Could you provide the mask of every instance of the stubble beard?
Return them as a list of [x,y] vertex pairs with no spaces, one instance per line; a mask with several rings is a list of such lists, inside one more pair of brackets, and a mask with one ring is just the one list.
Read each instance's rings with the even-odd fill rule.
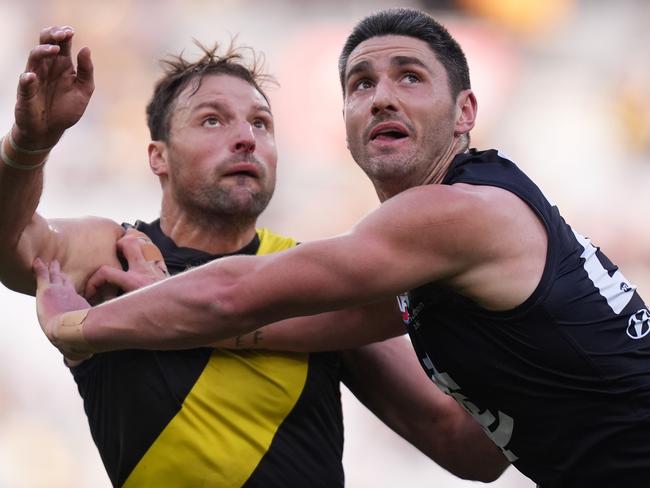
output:
[[407,150],[381,153],[369,156],[365,147],[355,150],[351,146],[350,150],[354,160],[376,186],[387,185],[394,186],[402,186],[404,190],[411,187],[427,183],[426,178],[442,155],[443,149],[435,137],[429,136],[413,147]]
[[203,222],[208,225],[218,222],[229,223],[235,225],[247,225],[255,222],[268,205],[273,193],[273,189],[264,188],[256,189],[251,188],[244,180],[249,177],[241,176],[242,181],[238,181],[233,185],[225,185],[212,182],[203,182],[199,185],[187,186],[183,188],[175,187],[175,195],[176,199],[190,216],[195,220]]

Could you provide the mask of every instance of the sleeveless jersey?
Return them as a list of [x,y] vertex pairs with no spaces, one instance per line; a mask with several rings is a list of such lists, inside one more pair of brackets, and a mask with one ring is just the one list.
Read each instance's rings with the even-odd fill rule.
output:
[[[233,351],[207,348],[180,351],[157,351],[131,350],[97,354],[72,369],[88,419],[92,436],[113,485],[126,487],[188,487],[209,486],[229,488],[343,487],[342,455],[343,433],[339,386],[341,363],[337,353],[304,354],[261,351]],[[161,231],[158,220],[150,224],[137,222],[135,227],[149,236],[160,249],[171,275],[220,257],[193,249],[179,247]],[[294,246],[296,242],[261,229],[251,243],[236,254],[267,254]]]
[[483,309],[468,299],[433,283],[417,288],[398,298],[413,344],[424,368],[437,385],[467,409],[519,470],[544,488],[571,487],[644,487],[650,485],[650,316],[636,289],[590,240],[572,229],[534,183],[510,161],[494,150],[479,152],[473,150],[454,159],[443,184],[461,183],[499,187],[513,193],[529,205],[546,228],[548,248],[543,275],[536,289],[525,302],[510,311],[494,312]]

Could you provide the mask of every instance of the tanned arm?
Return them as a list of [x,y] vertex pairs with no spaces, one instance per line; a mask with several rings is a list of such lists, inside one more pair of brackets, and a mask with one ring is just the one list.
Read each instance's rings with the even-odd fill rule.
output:
[[304,317],[297,317],[270,324],[245,334],[215,342],[210,346],[231,349],[266,349],[299,352],[333,351],[348,349],[398,336],[406,332],[398,312],[395,300],[391,299],[359,307],[355,307]]
[[50,27],[41,32],[38,45],[29,54],[25,71],[19,78],[14,125],[2,140],[0,155],[0,267],[0,280],[8,287],[16,291],[35,294],[35,282],[32,270],[33,259],[38,255],[47,260],[57,259],[76,285],[77,290],[82,291],[84,281],[98,264],[98,255],[106,263],[118,264],[114,254],[114,244],[122,231],[119,225],[106,219],[46,220],[36,212],[43,186],[43,165],[51,149],[58,141],[66,129],[76,123],[83,114],[93,91],[93,68],[88,48],[84,48],[78,53],[76,70],[71,57],[71,44],[74,33],[71,28]]
[[[508,309],[521,303],[536,286],[536,276],[518,272],[528,264],[530,246],[545,237],[525,228],[540,224],[528,207],[509,192],[489,187],[431,185],[411,189],[387,201],[347,235],[304,244],[294,249],[268,256],[237,256],[216,261],[98,306],[82,316],[76,314],[69,320],[61,313],[71,309],[50,285],[51,273],[41,265],[38,270],[41,298],[38,302],[39,319],[48,337],[63,350],[68,339],[92,351],[126,348],[186,348],[249,332],[263,325],[295,316],[308,315],[368,304],[429,282],[440,282],[490,309]],[[510,280],[496,280],[504,274],[512,275]],[[78,335],[68,336],[66,331],[79,331]]]
[[344,352],[344,382],[356,397],[384,423],[439,465],[460,478],[489,482],[498,478],[509,464],[498,448],[485,434],[480,426],[457,402],[440,391],[424,373],[407,338],[401,337]]

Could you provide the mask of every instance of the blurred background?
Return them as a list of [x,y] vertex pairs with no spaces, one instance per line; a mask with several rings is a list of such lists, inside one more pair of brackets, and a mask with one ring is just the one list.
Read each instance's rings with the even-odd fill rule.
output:
[[[47,217],[106,216],[119,222],[156,219],[160,195],[157,180],[148,170],[146,148],[149,139],[143,110],[160,72],[157,60],[168,53],[195,52],[191,40],[228,42],[232,37],[265,53],[267,70],[278,78],[280,87],[268,87],[274,110],[280,159],[276,196],[260,223],[303,241],[343,232],[378,203],[374,191],[348,155],[345,143],[336,62],[340,47],[355,22],[375,9],[399,5],[425,9],[445,24],[466,50],[480,113],[471,143],[478,148],[496,147],[516,161],[540,185],[578,232],[590,236],[646,295],[650,297],[650,227],[645,216],[650,201],[650,98],[646,92],[650,82],[650,2],[642,0],[433,0],[391,3],[380,0],[283,1],[231,0],[112,0],[0,0],[0,27],[5,39],[0,48],[0,134],[11,128],[17,78],[41,28],[51,25],[72,25],[76,28],[75,47],[90,46],[95,64],[96,92],[82,121],[70,130],[52,153],[46,171],[46,186],[39,212]],[[109,487],[109,483],[91,439],[76,388],[59,355],[39,331],[32,299],[0,287],[0,487]],[[466,487],[476,484],[451,477],[389,431],[343,390],[346,428],[345,465],[348,488],[411,486]],[[527,488],[534,485],[512,468],[493,487]]]

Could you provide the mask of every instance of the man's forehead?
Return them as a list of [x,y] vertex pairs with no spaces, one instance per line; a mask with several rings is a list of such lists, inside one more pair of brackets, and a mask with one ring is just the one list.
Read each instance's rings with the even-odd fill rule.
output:
[[360,43],[351,53],[348,59],[346,67],[346,73],[349,72],[350,68],[361,63],[365,63],[369,66],[378,61],[383,60],[389,60],[396,57],[402,57],[418,59],[425,63],[430,62],[435,62],[437,59],[434,52],[426,42],[420,39],[414,37],[401,35],[385,35],[372,37]]
[[[204,104],[212,100],[224,103],[230,102],[237,105],[245,104],[253,108],[258,108],[270,112],[270,108],[268,102],[258,89],[247,81],[239,77],[228,74],[208,74],[199,79],[192,80],[181,92],[177,99],[177,107],[188,109]],[[198,82],[201,85],[197,89]]]

